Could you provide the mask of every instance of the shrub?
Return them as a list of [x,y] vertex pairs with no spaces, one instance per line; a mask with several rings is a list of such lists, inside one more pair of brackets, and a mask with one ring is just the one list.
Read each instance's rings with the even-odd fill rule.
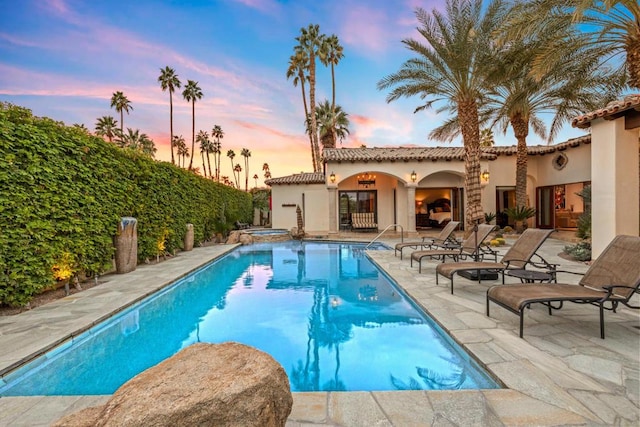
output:
[[76,127],[70,127],[47,118],[37,118],[27,109],[0,102],[0,221],[0,304],[19,306],[26,304],[33,296],[54,283],[56,276],[103,272],[112,265],[114,235],[121,216],[132,216],[138,219],[138,254],[140,260],[157,256],[159,249],[159,241],[163,239],[165,252],[182,248],[187,223],[194,223],[195,242],[201,242],[218,230],[230,230],[236,220],[245,222],[252,217],[251,195],[211,181],[167,163],[155,161],[144,154],[118,148]]
[[581,241],[574,245],[569,245],[564,247],[564,252],[568,254],[575,259],[579,261],[587,261],[591,260],[591,243],[587,241]]

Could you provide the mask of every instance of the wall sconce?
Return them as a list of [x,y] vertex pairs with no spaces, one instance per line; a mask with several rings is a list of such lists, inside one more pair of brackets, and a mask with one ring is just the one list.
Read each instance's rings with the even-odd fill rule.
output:
[[410,175],[412,182],[414,182],[415,183],[417,179],[417,175],[415,171],[412,171],[411,175]]
[[485,169],[482,173],[481,176],[481,177],[484,182],[488,182],[490,177],[490,175],[489,171]]
[[336,176],[334,172],[332,172],[329,177],[330,180],[332,184],[334,184],[336,180]]

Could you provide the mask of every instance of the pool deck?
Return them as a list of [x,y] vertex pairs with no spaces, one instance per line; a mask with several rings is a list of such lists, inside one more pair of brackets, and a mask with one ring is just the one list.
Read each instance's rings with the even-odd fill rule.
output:
[[[424,262],[421,275],[406,255],[402,261],[391,251],[368,251],[372,259],[383,269],[457,341],[507,387],[497,390],[445,391],[341,392],[294,393],[294,406],[286,426],[412,426],[619,425],[640,425],[640,311],[623,308],[616,313],[605,312],[606,340],[600,339],[598,313],[596,307],[570,304],[550,317],[544,307],[531,307],[525,318],[524,340],[518,337],[518,317],[495,305],[491,306],[491,317],[485,316],[485,296],[487,287],[499,281],[477,283],[459,277],[453,296],[447,283],[435,284],[435,261]],[[98,286],[15,316],[0,317],[0,372],[19,362],[80,332],[134,302],[232,249],[235,245],[217,245],[195,249],[158,264],[139,266],[133,273],[103,276]],[[105,402],[110,396],[0,397],[0,426],[48,426],[64,414]],[[585,272],[586,264],[564,260],[558,256],[566,242],[550,237],[539,251],[548,261],[560,263],[565,270]],[[371,240],[375,235],[342,235],[341,239]],[[560,282],[575,283],[580,277],[572,275],[559,275]],[[384,238],[383,242],[393,246],[400,238]]]

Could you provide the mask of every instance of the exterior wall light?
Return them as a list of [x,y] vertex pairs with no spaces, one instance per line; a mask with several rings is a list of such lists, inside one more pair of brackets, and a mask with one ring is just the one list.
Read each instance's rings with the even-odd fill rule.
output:
[[488,182],[490,177],[490,175],[489,171],[485,169],[482,173],[481,176],[481,177],[484,182]]
[[332,172],[329,177],[330,180],[332,184],[334,184],[336,180],[336,176],[334,172]]
[[414,182],[415,183],[417,179],[417,175],[415,171],[412,171],[411,175],[410,175],[412,182]]

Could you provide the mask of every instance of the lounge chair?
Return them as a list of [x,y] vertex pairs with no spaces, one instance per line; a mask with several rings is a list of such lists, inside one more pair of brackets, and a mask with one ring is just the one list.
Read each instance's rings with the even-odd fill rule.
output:
[[[629,303],[634,293],[639,292],[640,282],[640,237],[620,235],[615,238],[594,262],[577,285],[567,284],[518,284],[493,286],[487,290],[486,311],[489,317],[489,302],[491,301],[520,316],[520,337],[523,337],[524,312],[531,304],[540,303],[547,306],[550,315],[553,309],[561,309],[564,301],[583,304],[588,303],[599,307],[601,339],[604,339],[604,309],[615,311],[620,303],[639,310],[640,306],[634,306]],[[610,307],[605,307],[605,303],[610,303]],[[555,307],[552,303],[559,303]]]
[[441,231],[437,237],[431,238],[423,237],[421,241],[398,243],[395,246],[395,257],[399,251],[401,260],[402,258],[403,254],[402,252],[404,248],[412,248],[416,250],[419,248],[432,248],[435,246],[458,245],[458,243],[453,235],[453,233],[459,224],[459,221],[450,221]]
[[[482,276],[481,271],[497,273],[501,273],[502,277],[502,282],[504,285],[504,275],[507,270],[524,270],[528,264],[535,267],[552,271],[557,267],[557,265],[549,263],[536,253],[542,244],[555,229],[540,229],[530,228],[525,230],[504,255],[500,262],[458,262],[438,265],[436,269],[436,284],[438,284],[440,274],[450,280],[452,295],[454,284],[454,275],[463,272],[477,272],[477,276],[478,282],[481,282]],[[531,261],[534,256],[538,257],[536,261]],[[553,278],[552,273],[549,277]]]
[[474,257],[478,256],[484,258],[486,256],[491,256],[497,259],[497,252],[493,251],[487,246],[483,246],[482,243],[495,228],[494,225],[483,224],[478,225],[477,236],[474,231],[467,237],[459,247],[448,249],[447,248],[415,251],[411,253],[411,266],[413,266],[413,261],[419,262],[419,272],[421,272],[421,263],[424,258],[434,259],[440,259],[444,262],[447,257],[451,257],[455,262],[461,258]]

